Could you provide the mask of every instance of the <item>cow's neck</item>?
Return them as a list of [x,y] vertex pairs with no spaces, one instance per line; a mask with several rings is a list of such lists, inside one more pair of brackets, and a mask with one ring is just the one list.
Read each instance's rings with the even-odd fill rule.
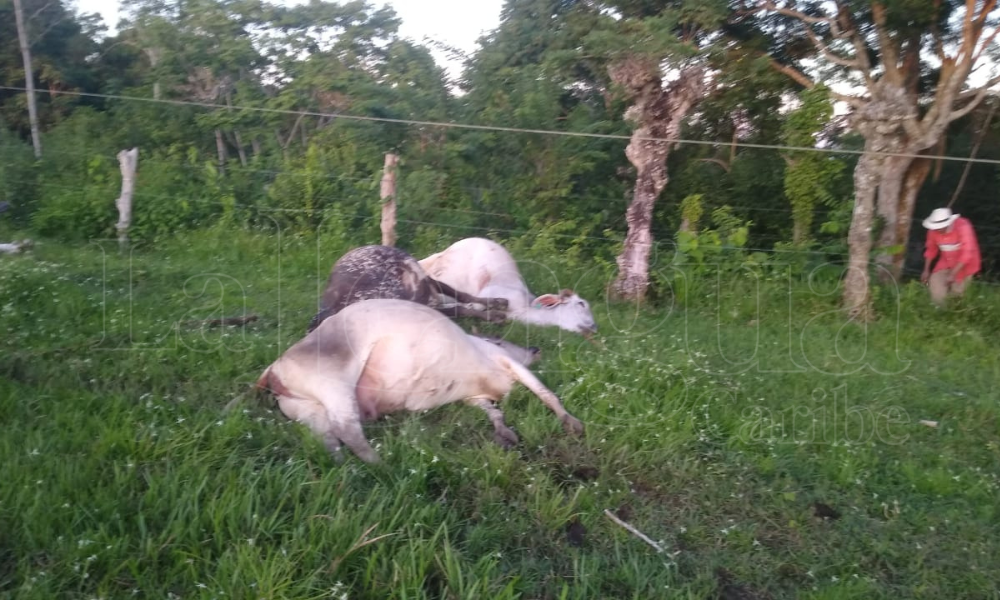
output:
[[521,309],[509,312],[511,318],[525,323],[539,325],[556,325],[558,321],[558,314],[552,308],[535,308],[530,305]]

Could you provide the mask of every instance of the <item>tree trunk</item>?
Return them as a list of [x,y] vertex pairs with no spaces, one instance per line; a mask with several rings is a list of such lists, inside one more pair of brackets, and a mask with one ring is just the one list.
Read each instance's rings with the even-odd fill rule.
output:
[[[848,235],[849,251],[847,270],[844,280],[843,305],[848,312],[850,318],[865,321],[871,320],[874,316],[869,287],[869,257],[872,246],[872,226],[876,195],[878,191],[879,175],[884,159],[880,154],[866,153],[860,159],[854,171],[855,203],[850,227]],[[871,145],[866,142],[866,150]]]
[[228,156],[227,153],[224,137],[222,131],[219,129],[215,129],[215,135],[217,148],[218,164],[220,172],[224,171]]
[[238,153],[242,167],[246,167],[248,165],[248,161],[241,135],[239,130],[234,130],[234,134],[235,144],[237,147]]
[[[898,282],[901,276],[906,256],[906,248],[910,232],[916,200],[922,186],[930,172],[931,160],[927,158],[917,158],[887,157],[883,169],[878,200],[878,214],[883,220],[877,247],[881,249],[896,248],[893,252],[882,251],[876,258],[876,262],[879,267],[878,276],[880,283],[887,284]],[[913,151],[903,150],[908,154]]]
[[704,71],[700,65],[692,65],[683,69],[677,79],[664,90],[656,64],[643,63],[642,59],[631,57],[613,65],[609,70],[612,79],[631,93],[635,101],[625,115],[638,123],[626,151],[626,156],[638,172],[633,197],[626,214],[627,232],[622,251],[617,260],[619,272],[609,291],[612,296],[625,300],[644,301],[649,284],[649,262],[653,241],[651,227],[653,210],[656,200],[669,180],[666,163],[673,140],[677,138],[682,120],[705,92]]
[[34,75],[27,29],[25,24],[21,0],[14,0],[14,8],[16,25],[24,70],[30,128],[35,157],[40,158],[42,154],[34,84]]
[[132,215],[132,206],[138,155],[138,147],[130,150],[124,150],[118,153],[117,157],[119,161],[122,178],[121,194],[116,201],[116,206],[119,212],[119,220],[116,226],[120,250],[124,251],[130,242],[128,232],[130,227]]
[[652,164],[638,173],[633,198],[626,212],[627,233],[622,252],[617,258],[619,273],[613,285],[612,292],[618,298],[642,301],[645,297],[649,282],[648,267],[653,241],[651,230],[653,207],[658,196],[667,182],[667,171],[665,161],[660,164]]
[[395,230],[396,222],[396,166],[398,162],[398,156],[390,153],[385,155],[384,169],[380,189],[381,200],[382,204],[381,219],[382,245],[387,246],[394,246],[397,238]]
[[886,284],[892,283],[899,276],[893,269],[897,254],[905,254],[905,248],[892,248],[899,245],[898,234],[898,226],[900,215],[900,202],[904,179],[913,159],[908,157],[890,156],[883,159],[878,185],[876,212],[881,221],[881,227],[876,247],[879,252],[875,259],[878,269],[877,274],[880,282]]
[[[161,54],[161,50],[157,48],[148,47],[143,49],[149,61],[151,71],[156,72]],[[161,100],[161,85],[159,79],[156,79],[153,84],[153,100]]]
[[803,219],[797,218],[793,214],[793,244],[796,246],[802,246],[807,241],[809,237],[810,223]]
[[[247,165],[247,158],[241,134],[237,128],[233,128],[233,136],[234,144],[237,148],[241,166],[246,167]],[[232,113],[233,109],[231,97],[231,90],[227,89],[225,94],[226,104],[228,108],[228,112]]]

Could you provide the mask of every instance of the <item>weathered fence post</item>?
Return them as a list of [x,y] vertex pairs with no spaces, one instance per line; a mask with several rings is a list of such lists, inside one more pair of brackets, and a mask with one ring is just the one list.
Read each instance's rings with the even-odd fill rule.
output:
[[396,166],[398,162],[398,156],[389,152],[385,157],[383,176],[381,180],[381,196],[382,208],[381,219],[382,245],[389,246],[394,246],[396,239],[396,234],[395,230],[396,222]]
[[138,147],[130,150],[124,150],[118,153],[117,157],[119,161],[122,175],[122,185],[121,194],[116,201],[116,205],[119,212],[119,220],[117,224],[118,240],[120,249],[124,250],[128,245],[129,241],[128,231],[131,223],[132,213],[132,204],[138,155]]

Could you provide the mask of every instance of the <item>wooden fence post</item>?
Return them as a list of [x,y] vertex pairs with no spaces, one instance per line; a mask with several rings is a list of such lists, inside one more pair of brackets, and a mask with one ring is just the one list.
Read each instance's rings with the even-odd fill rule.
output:
[[119,161],[122,175],[122,183],[121,194],[116,201],[116,205],[119,212],[119,219],[117,227],[119,246],[122,251],[129,245],[128,231],[131,223],[133,194],[135,185],[135,174],[137,166],[138,148],[133,148],[129,150],[124,150],[118,153],[117,157]]
[[396,167],[398,163],[398,156],[389,152],[385,157],[383,175],[381,181],[381,198],[382,206],[381,219],[382,245],[393,247],[397,238],[395,230],[396,222]]

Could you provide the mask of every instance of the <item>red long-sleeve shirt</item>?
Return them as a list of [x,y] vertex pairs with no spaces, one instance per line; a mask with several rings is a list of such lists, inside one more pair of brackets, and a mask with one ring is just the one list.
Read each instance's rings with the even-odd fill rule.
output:
[[958,217],[948,233],[943,230],[928,230],[924,255],[926,260],[932,260],[940,255],[939,259],[934,267],[933,272],[951,268],[959,264],[963,265],[961,271],[955,274],[955,281],[959,282],[981,270],[981,255],[977,239],[970,221],[963,217]]

